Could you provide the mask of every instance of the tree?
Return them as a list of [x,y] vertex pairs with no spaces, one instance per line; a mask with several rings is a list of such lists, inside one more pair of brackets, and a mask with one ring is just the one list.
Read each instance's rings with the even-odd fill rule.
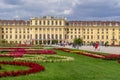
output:
[[80,44],[81,46],[83,42],[83,39],[79,38],[75,38],[74,41],[74,45],[77,46],[78,49]]
[[52,40],[52,44],[57,44],[58,42],[58,40]]
[[8,43],[7,42],[7,40],[3,39],[2,42],[4,44]]

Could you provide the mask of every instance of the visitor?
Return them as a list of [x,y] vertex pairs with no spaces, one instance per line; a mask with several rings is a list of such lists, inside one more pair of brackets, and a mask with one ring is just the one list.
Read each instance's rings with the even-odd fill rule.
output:
[[92,46],[95,47],[95,43],[96,42],[92,43]]
[[102,42],[100,40],[99,45],[99,50],[101,53],[102,47]]
[[99,45],[97,41],[95,44],[95,50],[98,50]]

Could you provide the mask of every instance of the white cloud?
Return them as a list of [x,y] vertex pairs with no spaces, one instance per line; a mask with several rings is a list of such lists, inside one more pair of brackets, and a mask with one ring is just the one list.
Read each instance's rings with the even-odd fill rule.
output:
[[73,10],[72,12],[72,9],[67,9],[69,10],[65,10],[64,9],[63,14],[67,15],[72,14]]
[[[5,17],[6,17],[6,15],[11,18],[15,18],[16,16],[16,15],[20,17],[20,16],[24,17],[25,15],[25,17],[32,16],[41,16],[46,15],[63,16],[69,16],[69,15],[73,17],[71,18],[76,18],[81,16],[84,17],[99,16],[97,17],[101,16],[105,17],[112,16],[119,16],[120,12],[119,10],[120,6],[120,0],[108,0],[110,1],[106,0],[35,0],[37,1],[33,0],[20,0],[17,2],[11,3],[15,0],[0,0],[1,1],[0,4],[0,16]],[[6,2],[9,1],[8,3]]]

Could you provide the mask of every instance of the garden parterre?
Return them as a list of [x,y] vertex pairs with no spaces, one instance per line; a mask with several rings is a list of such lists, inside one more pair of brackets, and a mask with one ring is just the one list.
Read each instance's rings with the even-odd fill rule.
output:
[[[56,55],[52,55],[50,54],[55,54],[57,53],[53,50],[28,50],[27,48],[27,50],[23,48],[0,48],[1,51],[7,51],[8,49],[8,53],[6,54],[0,54],[0,57],[14,57],[14,60],[16,61],[11,62],[5,61],[1,61],[0,64],[0,68],[2,64],[7,65],[12,65],[23,66],[27,66],[31,68],[28,70],[23,70],[13,71],[7,72],[9,71],[5,71],[1,73],[0,72],[0,77],[15,76],[25,75],[38,72],[40,71],[44,71],[42,70],[46,69],[42,66],[38,64],[34,63],[32,63],[32,61],[37,62],[60,62],[69,61],[73,61],[74,59],[75,58],[64,56]],[[22,62],[18,62],[18,60],[20,61],[24,61]],[[23,55],[26,56],[28,57],[23,57]],[[42,55],[43,54],[45,55]]]
[[[91,52],[79,51],[76,50],[76,51],[69,49],[68,50],[64,50],[67,54],[66,55],[72,55],[73,56],[74,54],[69,54],[69,53],[77,53],[75,54],[76,55],[76,57],[74,56],[75,57],[75,60],[69,63],[49,63],[49,64],[46,64],[46,63],[41,63],[44,64],[45,68],[47,67],[47,71],[43,72],[43,74],[36,73],[36,75],[34,76],[26,74],[27,72],[24,73],[23,75],[25,74],[25,75],[28,75],[28,76],[25,77],[22,76],[23,78],[21,80],[27,80],[28,78],[27,78],[29,76],[30,77],[29,80],[32,80],[33,79],[33,77],[35,78],[35,80],[38,80],[39,79],[39,80],[48,80],[48,79],[51,79],[51,80],[56,80],[56,77],[59,80],[65,79],[65,80],[74,80],[75,78],[76,80],[83,79],[83,80],[90,80],[91,79],[91,80],[100,80],[98,78],[100,78],[101,79],[102,77],[101,76],[99,77],[97,75],[100,75],[100,74],[97,74],[98,72],[101,72],[99,71],[97,72],[97,73],[93,74],[95,71],[90,71],[90,72],[94,72],[89,74],[90,76],[89,76],[89,79],[87,79],[87,73],[85,74],[85,72],[89,72],[89,68],[91,65],[89,65],[90,64],[94,65],[94,67],[93,66],[90,68],[90,70],[92,70],[92,68],[96,69],[96,67],[95,67],[97,62],[96,62],[95,65],[94,65],[94,63],[95,61],[102,61],[101,63],[99,62],[100,64],[102,63],[102,64],[105,63],[105,66],[107,66],[108,69],[110,68],[107,65],[109,65],[109,62],[108,63],[105,61],[103,62],[103,60],[100,60],[100,59],[105,59],[105,58],[100,58],[101,55],[89,52]],[[83,57],[81,55],[80,57],[76,54],[85,55],[85,56],[90,56],[90,57],[93,57],[96,58],[96,56],[99,57],[100,59],[95,60],[91,58]],[[112,54],[112,57],[110,57],[110,55],[109,56],[105,54],[105,55],[102,55],[103,56],[105,57],[108,56],[108,59],[111,59],[112,58],[113,59],[113,56],[116,56],[114,57],[116,59],[117,56],[119,58],[118,55],[115,54]],[[35,54],[33,53],[31,54],[31,53],[30,54],[25,54],[25,55],[28,55],[28,57],[33,55],[33,56],[36,56],[38,60],[39,59],[39,57],[37,57],[37,55],[39,55],[39,54]],[[49,57],[47,59],[57,59],[60,60],[61,58],[58,58],[58,57],[51,57],[49,58]],[[11,74],[9,74],[8,72],[5,72],[5,73],[1,73],[5,75],[3,77],[8,77],[6,75],[11,75]],[[11,71],[13,75],[13,76],[16,76],[16,74],[13,73],[16,73],[16,71]],[[59,54],[63,53],[62,54],[65,54],[64,52],[61,51],[58,51],[58,52],[61,52]],[[113,65],[111,65],[111,64],[117,65],[112,62],[112,63],[110,62],[110,64],[112,67]],[[120,69],[117,69],[117,67],[116,66],[114,70],[116,71]],[[21,50],[18,50],[19,52],[25,52]],[[111,78],[111,80],[112,80],[113,78],[117,76],[115,74],[113,78]],[[19,58],[24,58],[24,53],[22,57]],[[83,58],[86,58],[84,59],[84,62],[82,61]],[[18,79],[19,80],[18,78],[14,78],[14,80],[16,79],[16,80]],[[61,75],[65,73],[66,73],[65,76],[64,75]],[[91,77],[94,77],[94,79],[91,79]],[[5,80],[8,80],[9,78],[6,78]],[[79,57],[79,59],[76,60],[76,58],[78,58]],[[48,69],[53,69],[53,71]],[[94,62],[91,62],[92,59]],[[14,61],[14,62],[18,62],[18,61]],[[89,65],[89,66],[85,66],[85,65]],[[18,71],[19,74],[21,73]],[[13,53],[13,54],[16,54],[16,53]],[[99,67],[102,67],[99,65]],[[106,76],[102,74],[101,75]],[[24,62],[23,60],[22,62]],[[26,62],[28,62],[27,60]],[[50,67],[50,65],[52,66]],[[104,65],[102,65],[103,67]],[[55,65],[56,67],[54,67]],[[63,73],[63,71],[65,72]],[[69,73],[68,71],[70,71]],[[44,76],[43,74],[45,74]],[[74,76],[73,74],[75,74]],[[96,76],[94,76],[95,74]],[[110,75],[109,77],[111,77]],[[13,79],[11,78],[11,80]],[[14,51],[17,52],[17,51]],[[0,64],[3,65],[3,64]],[[106,74],[106,73],[103,73]],[[54,77],[54,78],[51,78]],[[76,61],[74,62],[74,61]],[[84,63],[86,63],[84,64]],[[70,65],[70,64],[72,64]],[[23,67],[25,67],[23,66]],[[75,66],[77,66],[75,67]],[[98,69],[98,67],[97,68]],[[104,67],[104,68],[106,68]],[[68,70],[68,69],[70,69]],[[71,70],[71,69],[73,69]],[[76,70],[76,69],[78,69]],[[86,71],[86,70],[88,70]],[[76,71],[74,72],[74,71]],[[83,74],[82,73],[83,72]],[[72,74],[72,73],[74,73]],[[67,75],[67,74],[69,74]],[[38,75],[36,76],[36,75]],[[41,55],[41,54],[40,54]],[[54,55],[54,54],[53,55]],[[46,56],[47,56],[47,55]],[[52,56],[52,55],[51,55]],[[15,57],[16,58],[16,57]],[[44,58],[44,57],[43,57]],[[109,57],[110,57],[110,58]],[[13,59],[13,58],[12,58]],[[64,58],[63,59],[64,59]],[[52,61],[51,61],[52,62]],[[119,61],[118,61],[119,62]],[[91,62],[91,63],[90,62]],[[19,65],[18,65],[19,66]],[[56,65],[57,65],[57,66]],[[65,65],[65,66],[64,65]],[[59,67],[60,66],[60,67]],[[64,66],[64,67],[63,67]],[[65,67],[66,66],[66,67]],[[59,67],[59,68],[58,68]],[[45,69],[46,70],[46,69]],[[101,69],[100,69],[101,70]],[[112,71],[112,70],[111,70]],[[50,72],[49,72],[50,71]],[[51,71],[52,71],[52,72]],[[47,73],[48,72],[48,73]],[[52,73],[53,72],[53,73]],[[61,73],[60,72],[61,72]],[[72,73],[71,73],[72,72]],[[50,74],[49,74],[50,73]],[[54,74],[55,73],[55,74]],[[59,74],[60,73],[60,74]],[[76,74],[75,73],[76,73]],[[46,75],[47,74],[47,75]],[[51,75],[50,74],[51,74]],[[53,74],[54,74],[54,75]],[[57,74],[58,74],[58,75]],[[84,75],[83,75],[84,74]],[[96,75],[97,74],[97,75]],[[20,75],[19,75],[20,76]],[[42,75],[42,76],[41,76]],[[45,75],[46,75],[46,76]],[[49,75],[50,75],[50,76]],[[38,77],[37,76],[38,76]],[[67,77],[66,77],[67,76]],[[71,77],[72,76],[72,77]],[[20,77],[19,77],[20,78]],[[36,78],[37,77],[37,78]],[[97,77],[98,77],[98,78]],[[41,78],[42,78],[42,79]],[[109,78],[110,79],[110,78]],[[105,79],[104,80],[105,80]]]
[[40,62],[62,62],[73,61],[75,59],[72,57],[65,56],[55,55],[24,55],[24,57],[20,58],[14,58],[15,61],[27,61]]
[[15,65],[20,66],[24,66],[31,67],[27,70],[23,70],[13,71],[5,71],[1,73],[0,72],[0,77],[14,76],[27,75],[32,73],[36,73],[44,70],[44,67],[38,64],[30,62],[21,62],[11,61],[13,62],[5,61],[1,61],[0,64],[9,65]]
[[56,50],[60,50],[65,52],[74,53],[87,56],[95,58],[98,58],[108,60],[116,60],[120,59],[120,54],[96,54],[95,52],[83,51],[79,51],[81,50],[77,51],[79,50],[75,51],[70,49],[64,48],[56,48]]

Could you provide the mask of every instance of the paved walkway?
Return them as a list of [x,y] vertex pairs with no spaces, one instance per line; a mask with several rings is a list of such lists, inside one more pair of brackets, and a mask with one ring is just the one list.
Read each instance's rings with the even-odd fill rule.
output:
[[[113,47],[107,46],[109,47],[102,46],[101,49],[101,51],[97,50],[96,52],[102,52],[114,54],[120,54],[120,47]],[[78,48],[81,50],[86,50],[91,51],[95,51],[94,47],[92,46],[83,46]],[[64,46],[67,48],[72,48],[72,46]]]

